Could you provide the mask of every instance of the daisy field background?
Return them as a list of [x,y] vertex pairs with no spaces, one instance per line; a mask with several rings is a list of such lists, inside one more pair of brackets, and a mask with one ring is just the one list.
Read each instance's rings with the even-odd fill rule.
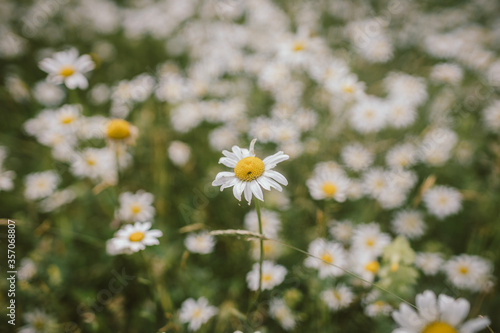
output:
[[[0,1],[0,202],[1,332],[330,332],[460,333],[500,331],[500,299],[497,288],[500,259],[500,4],[493,0],[451,1],[380,0],[376,1],[166,0],[158,1],[66,0]],[[8,324],[7,219],[16,220],[16,326]]]

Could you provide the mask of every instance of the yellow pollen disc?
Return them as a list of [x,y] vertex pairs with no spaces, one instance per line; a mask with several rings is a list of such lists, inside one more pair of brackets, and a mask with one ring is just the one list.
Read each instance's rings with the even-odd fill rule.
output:
[[302,42],[299,41],[294,43],[292,48],[294,52],[296,52],[303,51],[305,48],[305,44],[306,43]]
[[263,174],[265,170],[265,166],[262,160],[256,157],[251,156],[242,159],[238,162],[234,169],[235,174],[240,180],[245,181],[251,181],[259,177]]
[[422,332],[423,333],[457,333],[457,332],[452,326],[447,323],[443,322],[433,322],[426,326]]
[[74,74],[75,72],[75,70],[73,66],[69,65],[64,65],[66,66],[62,66],[59,72],[59,74],[65,77],[68,77]]
[[381,307],[385,305],[386,303],[383,301],[379,301],[381,300],[377,301],[375,303],[373,303],[379,307]]
[[107,126],[107,135],[109,138],[116,139],[124,139],[130,136],[130,123],[122,119],[114,119],[109,122]]
[[366,245],[369,247],[373,247],[375,244],[375,240],[371,238],[369,238],[368,240],[367,238]]
[[270,274],[264,274],[262,277],[262,281],[267,282],[271,281],[272,278]]
[[443,205],[447,204],[448,200],[448,198],[446,197],[442,197],[438,199],[439,204]]
[[378,262],[376,261],[371,261],[365,265],[365,269],[373,273],[376,273],[379,269],[380,266]]
[[464,275],[468,273],[469,269],[465,266],[461,266],[459,269],[459,272]]
[[374,117],[375,114],[373,110],[369,110],[365,113],[365,117],[369,119]]
[[132,204],[131,210],[133,214],[137,214],[141,211],[141,207],[139,205],[135,204],[133,206]]
[[92,166],[96,164],[96,163],[95,159],[91,158],[87,158],[86,161],[88,165]]
[[354,88],[350,85],[346,85],[342,87],[342,90],[346,93],[352,94],[354,92]]
[[325,182],[322,187],[322,189],[326,196],[333,197],[337,190],[336,186],[332,183],[330,182]]
[[143,232],[138,231],[133,233],[129,236],[129,240],[133,242],[137,242],[141,241],[144,237],[145,236]]
[[331,255],[327,253],[326,253],[322,255],[321,258],[324,261],[331,264],[333,261],[333,259]]
[[63,116],[61,119],[61,123],[65,124],[69,124],[73,122],[75,119],[76,118],[72,115],[66,115],[68,116]]
[[193,317],[195,318],[199,318],[202,314],[202,311],[200,309],[196,309],[193,313]]
[[265,254],[271,252],[272,248],[271,245],[267,244],[264,243],[263,248],[264,255]]

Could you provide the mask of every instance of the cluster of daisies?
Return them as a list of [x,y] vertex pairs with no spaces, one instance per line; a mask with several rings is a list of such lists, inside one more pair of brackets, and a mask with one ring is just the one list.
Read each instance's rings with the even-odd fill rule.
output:
[[[284,288],[288,278],[296,278],[300,269],[308,293],[302,304],[319,299],[331,312],[346,311],[359,302],[368,318],[392,317],[399,327],[394,332],[421,333],[477,332],[490,324],[487,318],[466,319],[470,303],[428,290],[416,296],[414,306],[389,300],[373,283],[415,294],[417,274],[448,281],[454,288],[471,293],[491,293],[495,284],[493,263],[485,256],[453,252],[444,245],[433,252],[421,243],[434,237],[429,231],[440,225],[450,229],[463,211],[464,201],[478,196],[459,179],[443,176],[456,166],[465,174],[480,157],[477,151],[491,148],[485,143],[500,132],[500,100],[495,96],[500,83],[498,3],[492,0],[475,0],[434,12],[415,1],[373,4],[361,1],[292,2],[282,7],[272,0],[204,1],[200,0],[147,2],[129,7],[107,0],[76,1],[63,6],[36,0],[19,10],[14,3],[2,3],[0,31],[5,38],[0,41],[0,59],[16,59],[33,54],[45,79],[26,84],[21,69],[7,70],[4,87],[13,101],[39,106],[38,114],[24,122],[23,131],[49,150],[56,167],[21,175],[11,170],[6,147],[0,146],[0,191],[14,191],[20,177],[25,201],[34,204],[41,213],[51,213],[71,203],[77,205],[85,190],[98,194],[108,187],[118,187],[117,203],[110,225],[115,235],[106,242],[106,251],[111,256],[132,254],[161,243],[162,230],[152,229],[156,214],[154,194],[141,190],[129,192],[122,172],[131,169],[143,142],[139,141],[139,114],[154,105],[163,110],[168,123],[160,124],[171,139],[163,150],[178,171],[188,174],[191,166],[206,163],[189,139],[200,132],[213,152],[223,151],[219,163],[230,170],[219,171],[211,185],[231,190],[236,200],[255,205],[265,202],[265,208],[248,209],[234,227],[263,235],[264,241],[251,240],[249,252],[242,255],[251,259],[246,275],[236,276],[250,292],[263,290],[268,302],[259,309],[288,332],[300,327],[302,318],[299,296]],[[313,233],[313,225],[301,234],[309,256],[292,266],[284,264],[292,251],[285,249],[284,217],[288,211],[306,207],[324,217],[324,232]],[[182,294],[177,319],[195,332],[221,312],[206,296],[195,299]],[[152,39],[164,54],[140,72],[128,76],[120,44],[113,40],[122,38],[128,46]],[[191,228],[182,242],[189,253],[208,256],[216,251],[217,239],[207,230]],[[42,311],[25,314],[27,325],[19,331],[52,331],[56,320]],[[67,46],[66,33],[60,26],[70,27],[69,31],[84,31],[86,51]],[[35,261],[25,257],[19,270],[20,281],[29,281],[37,272]],[[344,219],[344,206],[373,214],[369,219]],[[261,159],[255,151],[256,141],[275,153]],[[275,170],[279,163],[290,160],[289,175]],[[56,47],[32,50],[31,41]],[[120,77],[112,82],[95,82],[105,76]],[[407,289],[393,281],[407,277]],[[237,146],[254,138],[247,149]],[[220,220],[202,224],[216,227]],[[141,135],[148,135],[149,128],[141,128]],[[92,110],[107,110],[106,116]]]

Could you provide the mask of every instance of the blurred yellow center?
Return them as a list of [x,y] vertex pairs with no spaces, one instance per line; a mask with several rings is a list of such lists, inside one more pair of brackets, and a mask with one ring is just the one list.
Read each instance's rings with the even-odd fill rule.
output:
[[133,214],[137,214],[141,211],[141,207],[139,205],[135,204],[133,205],[132,205],[131,209]]
[[466,266],[461,266],[459,269],[459,271],[460,273],[465,275],[466,274],[467,274],[469,270],[468,269]]
[[327,253],[326,253],[322,255],[321,259],[326,262],[331,264],[333,261],[333,259],[331,255]]
[[333,183],[329,182],[325,182],[322,187],[322,189],[325,194],[326,195],[331,197],[336,193],[337,189],[335,185]]
[[262,277],[262,281],[267,282],[271,281],[272,278],[270,274],[264,274]]
[[116,139],[124,139],[130,136],[130,123],[122,119],[114,119],[109,122],[107,126],[107,135],[109,138]]
[[195,318],[199,318],[202,314],[202,313],[201,309],[196,309],[193,313],[193,317]]
[[457,333],[457,331],[450,325],[444,322],[433,322],[426,326],[422,332],[423,333]]
[[64,65],[66,66],[62,66],[59,72],[59,74],[65,77],[68,77],[74,74],[75,72],[75,70],[73,66],[69,65]]
[[365,265],[365,269],[373,273],[376,273],[379,269],[380,266],[378,262],[376,261],[371,261]]
[[95,159],[94,159],[90,157],[86,158],[86,163],[90,166],[92,166],[96,164],[96,163]]
[[372,238],[370,238],[366,240],[366,245],[369,247],[373,247],[375,244],[375,240]]
[[138,231],[131,234],[130,233],[129,240],[133,242],[137,242],[141,241],[144,237],[145,236],[143,232]]
[[397,262],[393,262],[390,267],[391,272],[396,272],[399,268],[399,263]]
[[355,91],[354,90],[353,86],[349,85],[344,85],[342,88],[343,92],[351,94]]
[[61,118],[61,123],[65,124],[69,124],[73,122],[75,119],[76,118],[72,115],[66,115]]
[[240,180],[245,181],[251,181],[261,176],[265,170],[265,166],[262,160],[256,157],[251,156],[242,159],[238,162],[234,169],[234,173]]
[[302,42],[299,41],[294,43],[292,48],[294,52],[296,52],[303,51],[305,48],[305,44],[306,43]]

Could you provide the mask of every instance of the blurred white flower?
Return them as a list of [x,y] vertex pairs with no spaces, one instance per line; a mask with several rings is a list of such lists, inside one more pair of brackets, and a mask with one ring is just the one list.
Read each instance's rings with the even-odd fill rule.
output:
[[462,254],[451,258],[444,265],[443,269],[449,279],[456,287],[473,291],[479,291],[488,279],[489,280],[493,270],[492,263],[478,256]]
[[272,318],[276,319],[283,328],[287,331],[292,330],[296,325],[296,320],[291,310],[285,303],[283,299],[274,298],[270,300],[269,312]]
[[401,235],[406,237],[410,239],[418,239],[424,234],[426,227],[421,213],[415,210],[403,210],[396,213],[391,222],[392,228],[397,235]]
[[169,147],[168,148],[168,155],[170,159],[175,165],[180,166],[184,166],[188,162],[191,155],[191,151],[190,146],[180,141],[172,141]]
[[[281,221],[278,213],[262,208],[261,211],[261,217],[262,231],[265,236],[271,238],[277,238],[278,234],[281,229]],[[259,225],[258,218],[256,210],[253,210],[246,214],[244,220],[245,228],[250,231],[255,232],[259,232]]]
[[441,253],[436,253],[429,252],[425,253],[417,253],[415,260],[415,266],[421,270],[427,275],[434,276],[442,269],[444,261],[443,257]]
[[335,287],[325,290],[321,292],[320,297],[325,304],[327,305],[330,310],[335,311],[348,307],[354,300],[355,296],[352,289],[342,284]]
[[[262,266],[262,275],[261,286],[262,290],[270,290],[283,282],[285,277],[287,273],[287,269],[283,266],[275,264],[272,261],[264,260]],[[258,290],[259,286],[259,263],[255,263],[253,266],[251,271],[246,275],[246,279],[248,284],[249,289],[254,291]]]
[[25,188],[24,195],[27,200],[34,200],[41,199],[47,197],[53,193],[57,187],[60,182],[60,177],[55,171],[49,170],[49,171],[34,173],[27,175],[25,179]]
[[89,55],[85,55],[79,56],[78,51],[74,48],[67,51],[59,52],[54,54],[52,58],[45,58],[39,63],[39,67],[45,72],[49,73],[47,80],[49,83],[60,84],[64,83],[69,89],[77,89],[75,88],[86,89],[88,86],[88,82],[84,74],[94,69],[95,65]]
[[121,193],[119,197],[120,207],[116,214],[119,219],[123,221],[130,222],[144,222],[150,220],[152,220],[155,214],[155,208],[153,207],[154,197],[151,193],[146,192],[142,190],[140,190],[135,193],[129,192]]
[[344,271],[340,268],[344,268],[347,264],[347,255],[341,244],[333,242],[329,242],[322,238],[318,238],[311,242],[308,248],[308,253],[316,257],[309,257],[305,259],[304,265],[307,267],[317,269],[320,278],[323,279],[330,276],[339,276],[344,274]]
[[355,230],[353,235],[352,240],[351,250],[355,252],[360,252],[370,254],[374,257],[380,255],[385,247],[389,244],[391,240],[390,236],[380,231],[380,224],[373,222],[368,224],[358,225]]
[[313,199],[318,200],[333,199],[339,202],[345,201],[349,184],[349,180],[342,169],[339,168],[335,169],[330,169],[316,170],[313,176],[306,181],[306,184]]
[[429,212],[440,219],[442,219],[450,215],[457,213],[462,207],[462,197],[461,193],[457,190],[453,188],[448,186],[439,185],[433,187],[425,192],[422,199],[426,206]]
[[206,232],[202,232],[195,234],[191,234],[187,236],[184,242],[185,245],[188,250],[193,253],[206,254],[212,253],[215,245],[215,241],[214,237],[210,235]]
[[218,310],[216,307],[210,305],[208,301],[205,297],[201,297],[197,300],[192,299],[194,298],[190,298],[184,301],[179,312],[179,320],[183,323],[189,323],[188,327],[190,331],[197,331],[202,325],[210,320],[213,316],[217,314]]

